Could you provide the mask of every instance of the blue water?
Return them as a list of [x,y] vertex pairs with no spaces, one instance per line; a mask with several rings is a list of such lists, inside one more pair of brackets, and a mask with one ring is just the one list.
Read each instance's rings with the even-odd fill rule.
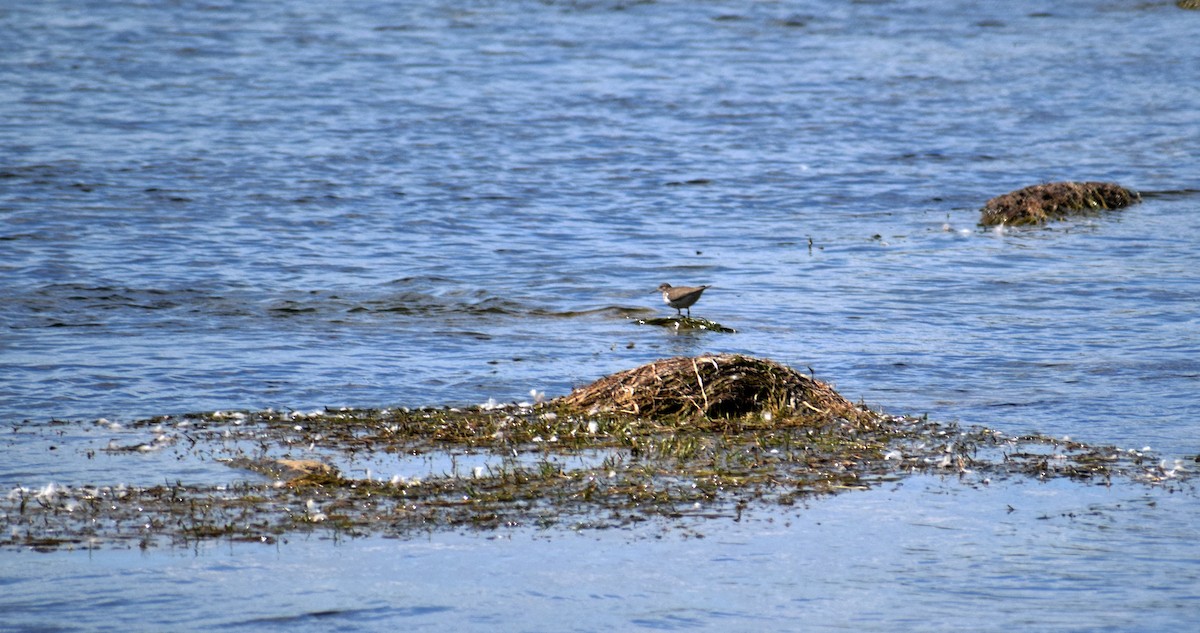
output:
[[[159,466],[82,457],[116,436],[91,425],[48,426],[51,419],[127,421],[154,415],[206,410],[455,404],[528,399],[531,388],[555,396],[608,373],[669,355],[735,351],[777,359],[834,383],[844,395],[887,411],[1154,451],[1171,462],[1200,455],[1200,120],[1199,13],[1163,3],[770,2],[282,2],[9,2],[0,18],[0,421],[21,431],[0,441],[3,486],[133,482]],[[789,627],[801,617],[809,629],[1169,630],[1200,616],[1200,523],[1195,496],[1131,485],[1111,490],[1075,484],[1001,483],[985,490],[913,479],[902,487],[814,500],[793,518],[695,526],[710,538],[522,533],[504,537],[434,534],[427,543],[294,541],[277,549],[238,546],[191,552],[3,553],[4,613],[22,629],[101,628],[103,623],[212,627],[339,610],[338,626],[561,630],[560,609],[577,612],[577,630]],[[977,228],[978,209],[990,196],[1049,180],[1111,180],[1146,194],[1133,208],[1040,228],[1000,231]],[[692,311],[737,330],[737,334],[675,334],[630,320],[671,312],[652,291],[660,283],[714,285]],[[405,599],[360,590],[367,561],[376,586],[403,586]],[[230,608],[213,615],[211,593],[223,587]],[[198,482],[221,478],[218,467],[185,472]],[[294,597],[321,594],[320,609]],[[252,580],[289,576],[277,587]],[[171,600],[155,591],[169,577]]]

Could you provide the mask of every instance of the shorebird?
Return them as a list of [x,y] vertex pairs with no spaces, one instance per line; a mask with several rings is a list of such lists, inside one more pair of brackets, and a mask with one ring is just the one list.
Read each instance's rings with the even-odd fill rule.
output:
[[690,317],[690,306],[696,303],[703,291],[710,287],[709,285],[703,285],[696,287],[673,287],[667,283],[663,283],[656,290],[662,293],[663,301],[669,306],[677,309],[677,314],[682,315],[681,309],[688,309],[688,317]]

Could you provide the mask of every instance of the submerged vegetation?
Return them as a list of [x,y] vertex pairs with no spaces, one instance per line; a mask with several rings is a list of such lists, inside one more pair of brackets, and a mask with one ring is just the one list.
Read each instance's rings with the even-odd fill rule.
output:
[[672,315],[668,317],[642,318],[635,321],[638,325],[650,325],[669,328],[678,331],[691,331],[702,330],[726,333],[736,333],[734,329],[713,321],[697,317]]
[[1070,215],[1125,207],[1140,201],[1139,194],[1114,183],[1094,182],[1056,182],[1031,186],[990,199],[985,204],[981,212],[980,224],[985,226],[1038,224]]
[[[681,519],[742,518],[745,513],[790,506],[809,497],[863,489],[914,473],[938,473],[981,486],[1001,477],[1070,478],[1107,484],[1120,477],[1151,483],[1177,480],[1183,474],[1144,454],[1036,436],[1009,437],[990,429],[941,424],[926,419],[888,416],[848,402],[826,384],[767,360],[728,355],[670,359],[609,376],[569,395],[544,403],[451,408],[326,410],[307,413],[265,411],[164,416],[131,424],[147,441],[101,449],[125,460],[168,448],[187,458],[223,461],[237,477],[233,483],[211,484],[177,482],[145,487],[111,484],[14,489],[0,499],[0,546],[51,550],[66,547],[185,545],[208,539],[275,542],[295,533],[321,531],[336,536],[379,534],[402,537],[431,530],[528,526],[579,529],[617,528],[658,518],[671,526]],[[373,473],[360,465],[391,458],[396,463],[437,455],[450,457],[441,472],[420,476]],[[465,472],[456,460],[475,465]]]

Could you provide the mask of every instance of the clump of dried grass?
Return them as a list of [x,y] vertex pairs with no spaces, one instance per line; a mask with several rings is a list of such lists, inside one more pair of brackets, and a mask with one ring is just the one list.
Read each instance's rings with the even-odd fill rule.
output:
[[980,223],[986,227],[1000,224],[1015,225],[1037,224],[1077,212],[1121,208],[1138,202],[1140,198],[1137,193],[1112,183],[1094,182],[1059,182],[1031,186],[990,199],[983,207]]
[[559,404],[588,413],[613,412],[651,417],[666,416],[701,416],[711,418],[737,417],[758,413],[769,413],[783,417],[795,416],[816,417],[829,420],[843,418],[863,425],[873,419],[873,414],[843,398],[830,386],[773,361],[740,355],[727,354],[695,357],[679,357],[662,360],[604,377],[557,400]]

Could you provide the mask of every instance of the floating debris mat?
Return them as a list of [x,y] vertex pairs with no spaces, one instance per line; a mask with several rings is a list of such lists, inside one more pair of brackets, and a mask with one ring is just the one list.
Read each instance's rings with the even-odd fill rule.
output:
[[1140,194],[1116,184],[1101,182],[1057,182],[1031,186],[990,199],[985,204],[981,212],[980,224],[985,226],[1041,224],[1049,220],[1059,219],[1072,215],[1125,207],[1140,201]]
[[[122,441],[103,444],[110,427],[96,423],[56,422],[55,435],[69,425],[98,428],[95,447],[73,446],[84,460],[103,453],[112,464],[115,481],[17,486],[0,495],[0,548],[46,551],[68,548],[190,546],[215,539],[278,544],[305,533],[333,539],[372,535],[415,538],[432,530],[498,530],[526,527],[570,530],[621,529],[640,524],[695,531],[704,521],[801,511],[806,498],[864,489],[916,473],[956,477],[973,486],[1006,477],[1067,478],[1113,485],[1187,486],[1189,470],[1145,453],[1036,436],[1009,437],[993,430],[941,424],[922,418],[887,416],[848,401],[829,386],[772,361],[734,354],[663,360],[610,376],[549,403],[408,409],[346,409],[306,412],[220,412],[158,417],[121,426]],[[172,467],[155,486],[119,483],[123,460],[157,460]],[[222,482],[194,473],[229,473]],[[12,433],[36,436],[38,430],[17,428]]]

